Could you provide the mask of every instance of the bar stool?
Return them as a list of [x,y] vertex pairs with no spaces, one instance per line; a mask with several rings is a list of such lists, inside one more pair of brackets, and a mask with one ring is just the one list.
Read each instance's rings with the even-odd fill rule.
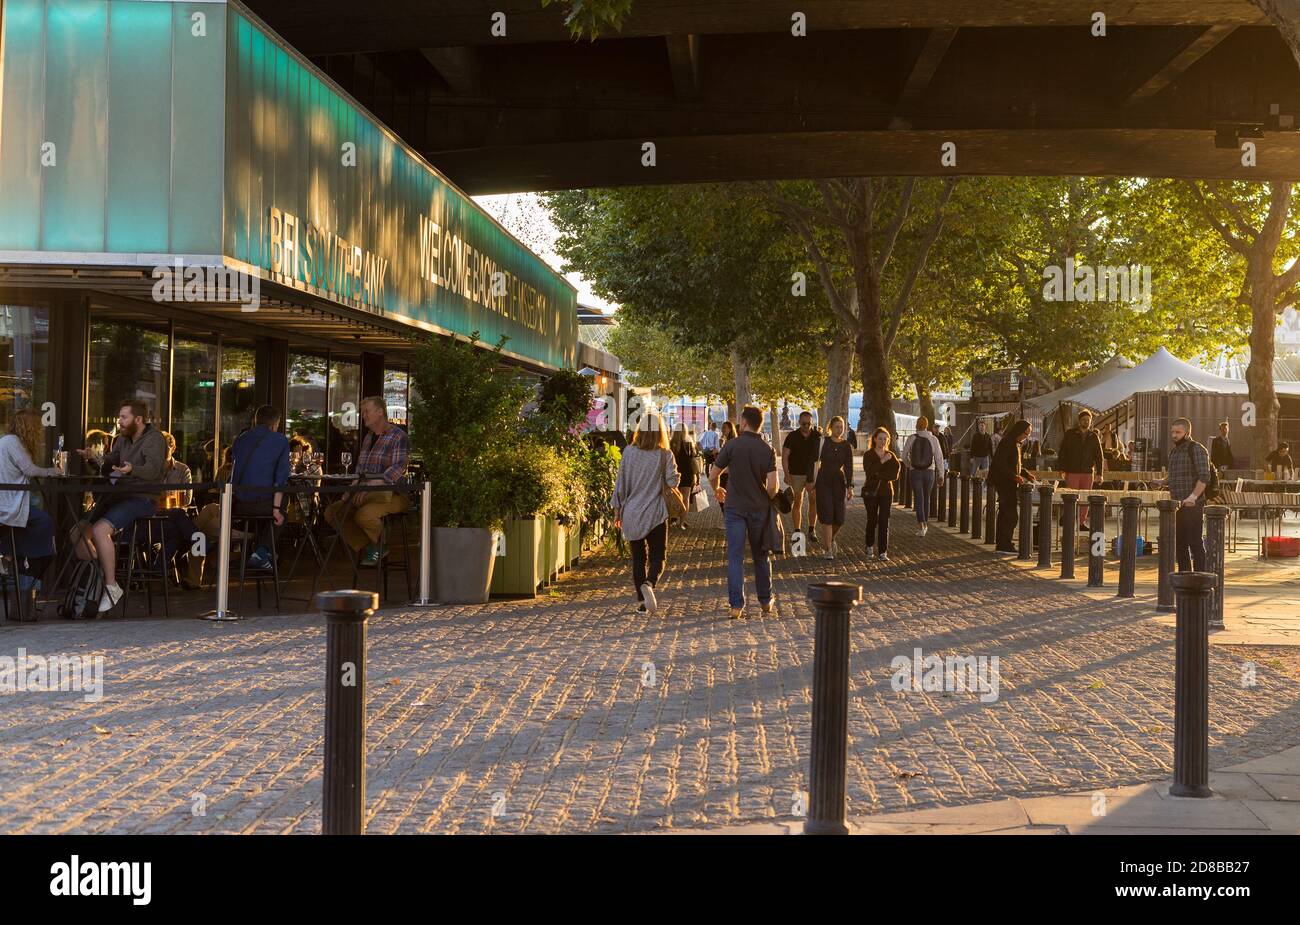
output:
[[[262,608],[262,582],[272,580],[276,613],[281,612],[280,587],[275,522],[272,514],[232,515],[232,545],[238,540],[240,548],[240,593],[237,613],[243,613],[245,585],[246,579],[251,578],[255,585],[258,609]],[[257,527],[263,524],[269,533],[271,569],[258,569],[249,574],[247,569],[247,558],[256,547]],[[237,532],[234,528],[235,523],[241,524]]]
[[[118,553],[118,569],[121,571],[124,557],[126,571],[125,580],[121,585],[124,592],[120,602],[121,616],[125,616],[133,584],[139,583],[143,586],[146,596],[146,614],[152,617],[152,604],[153,584],[161,583],[165,617],[170,618],[168,576],[171,568],[170,559],[166,554],[165,535],[166,525],[171,522],[165,514],[155,514],[146,517],[138,518],[132,523],[129,540],[122,542],[120,538],[125,531],[120,531],[114,538],[115,549]],[[144,529],[141,543],[141,525]]]
[[387,551],[390,534],[390,521],[395,520],[400,529],[403,555],[399,563],[393,561],[391,555],[383,556],[376,565],[380,574],[377,581],[377,588],[382,587],[382,597],[386,602],[389,598],[389,571],[400,571],[404,574],[407,588],[407,602],[413,598],[413,589],[409,556],[410,549],[407,526],[408,516],[414,511],[419,511],[417,506],[401,512],[387,515],[382,518],[381,547]]
[[21,583],[20,557],[17,550],[15,527],[7,524],[9,539],[9,552],[3,558],[8,560],[7,570],[1,579],[4,583],[3,596],[4,618],[6,622],[10,621],[9,596],[9,589],[11,585],[14,591],[15,607],[17,614],[17,622],[35,621],[36,617],[34,610],[30,614],[24,615],[22,600],[23,594]]

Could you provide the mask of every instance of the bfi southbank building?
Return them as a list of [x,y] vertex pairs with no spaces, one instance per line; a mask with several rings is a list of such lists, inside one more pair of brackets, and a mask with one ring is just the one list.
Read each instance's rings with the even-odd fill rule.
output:
[[234,2],[169,2],[165,0],[0,0],[0,349],[0,430],[23,407],[46,412],[50,445],[62,433],[68,448],[80,447],[87,431],[110,429],[122,400],[145,400],[157,424],[177,437],[177,455],[204,480],[256,406],[267,402],[286,410],[286,430],[310,437],[332,462],[356,439],[356,404],[364,395],[385,394],[393,420],[405,425],[411,400],[408,364],[413,345],[434,335],[477,336],[491,346],[504,336],[508,362],[537,374],[578,365],[576,294],[569,284],[249,11]]

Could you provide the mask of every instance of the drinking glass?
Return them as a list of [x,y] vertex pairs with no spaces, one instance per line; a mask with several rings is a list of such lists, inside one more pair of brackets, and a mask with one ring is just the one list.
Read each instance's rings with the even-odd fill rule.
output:
[[348,451],[341,452],[341,460],[344,474],[350,473],[352,462],[352,454]]

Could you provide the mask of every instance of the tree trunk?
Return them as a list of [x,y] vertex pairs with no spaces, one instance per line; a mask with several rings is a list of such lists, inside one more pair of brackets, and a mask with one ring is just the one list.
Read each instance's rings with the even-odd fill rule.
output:
[[1252,0],[1253,4],[1265,13],[1277,28],[1282,38],[1290,49],[1298,64],[1300,64],[1300,0]]
[[781,454],[781,439],[776,400],[771,400],[768,405],[769,413],[769,424],[771,440],[771,444],[779,462]]
[[878,326],[859,335],[857,339],[857,354],[863,382],[863,400],[857,430],[859,434],[871,434],[877,426],[884,426],[896,439],[897,431],[892,404],[892,392],[888,364],[884,356]]
[[1252,463],[1255,468],[1263,468],[1265,456],[1277,446],[1280,405],[1274,386],[1272,369],[1275,356],[1275,335],[1277,324],[1274,296],[1268,285],[1271,270],[1263,264],[1263,272],[1251,271],[1251,300],[1252,324],[1249,337],[1250,357],[1246,375],[1250,398],[1255,407],[1256,418],[1254,432]]
[[929,386],[923,386],[918,382],[915,387],[921,415],[927,418],[928,422],[935,422],[937,419],[936,410],[931,392]]
[[840,337],[821,348],[827,363],[827,387],[824,401],[819,414],[819,421],[824,428],[833,416],[840,415],[847,420],[849,403],[851,392],[854,351],[853,341],[847,337]]
[[742,357],[738,349],[733,348],[730,353],[733,366],[735,389],[734,397],[735,407],[732,421],[738,420],[740,412],[747,406],[751,404],[753,398],[750,381],[750,361],[746,358]]

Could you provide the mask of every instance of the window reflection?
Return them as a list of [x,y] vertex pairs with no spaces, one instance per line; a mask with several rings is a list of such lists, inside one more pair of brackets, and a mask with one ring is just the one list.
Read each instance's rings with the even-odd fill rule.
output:
[[213,442],[216,435],[216,412],[218,347],[216,343],[192,339],[178,332],[175,341],[171,432],[177,443],[176,457],[190,467],[194,482],[202,482],[215,471],[211,461]]
[[326,441],[327,364],[325,357],[312,354],[290,353],[289,361],[288,407],[286,411],[286,431],[289,436],[301,436],[311,444],[314,452],[324,452]]
[[[48,308],[11,305],[0,305],[0,433],[4,432],[16,412],[28,408],[39,411],[43,402],[48,399],[49,337],[49,312]],[[44,460],[35,460],[38,465],[49,464]]]
[[356,464],[360,415],[359,407],[361,378],[361,367],[357,361],[331,358],[329,386],[329,444],[326,451],[330,471],[337,472],[342,469],[342,455],[345,451],[351,454],[352,466]]
[[89,378],[87,394],[87,426],[89,430],[114,431],[122,401],[134,400],[146,402],[151,420],[158,424],[166,417],[166,390],[169,376],[168,351],[169,337],[165,326],[145,327],[139,324],[96,319],[90,325]]

